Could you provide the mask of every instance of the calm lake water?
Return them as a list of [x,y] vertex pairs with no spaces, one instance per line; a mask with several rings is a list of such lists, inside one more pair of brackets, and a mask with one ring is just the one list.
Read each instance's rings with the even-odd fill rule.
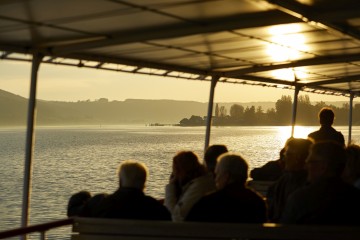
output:
[[[33,181],[30,218],[32,224],[65,218],[68,198],[74,193],[81,190],[87,190],[94,193],[106,192],[111,194],[117,187],[116,169],[123,160],[132,159],[142,161],[148,166],[150,174],[146,189],[147,194],[157,198],[164,198],[164,186],[168,180],[171,169],[172,157],[180,150],[194,150],[201,158],[203,154],[205,127],[181,127],[161,126],[157,127],[139,126],[78,126],[74,127],[37,127],[36,132],[36,142],[33,163]],[[25,135],[25,129],[0,128],[0,231],[20,226],[24,161]],[[250,168],[261,166],[267,161],[277,159],[280,150],[290,135],[290,127],[212,127],[210,144],[226,144],[230,150],[239,153],[249,162]],[[295,137],[306,137],[308,133],[319,127],[296,127]],[[352,135],[355,142],[360,143],[360,127],[354,127]],[[347,127],[336,127],[344,134],[347,141],[348,131]]]

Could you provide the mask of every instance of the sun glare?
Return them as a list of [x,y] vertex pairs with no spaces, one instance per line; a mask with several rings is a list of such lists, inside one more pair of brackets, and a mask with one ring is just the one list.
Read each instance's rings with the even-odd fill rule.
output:
[[298,59],[301,51],[308,51],[309,49],[306,43],[304,35],[300,34],[301,29],[299,25],[295,25],[291,24],[292,25],[285,25],[270,27],[269,32],[272,36],[270,39],[272,44],[268,45],[267,52],[275,61],[284,61]]
[[[272,43],[268,45],[266,52],[275,62],[281,62],[295,60],[300,58],[302,52],[310,50],[306,44],[306,40],[304,36],[300,33],[301,29],[299,25],[289,24],[291,25],[285,25],[270,27],[269,32],[272,36],[270,39]],[[272,71],[273,76],[278,79],[289,80],[294,80],[294,73],[292,69],[282,69],[280,70]],[[301,72],[297,70],[296,74],[297,78],[303,78],[307,76],[306,72],[304,67]]]
[[276,61],[284,61],[298,59],[300,55],[299,50],[303,51],[307,49],[306,45],[303,43],[305,43],[305,39],[303,35],[299,34],[291,34],[287,35],[276,35],[271,38],[271,40],[273,43],[268,46],[267,53]]
[[284,69],[279,69],[271,71],[271,74],[277,79],[293,81],[295,77],[299,79],[302,79],[307,77],[304,66],[300,68],[296,68],[296,70],[290,68]]
[[[314,127],[296,126],[295,125],[294,133],[294,137],[297,138],[304,138],[306,139],[308,134],[315,130]],[[291,126],[286,126],[288,127],[280,127],[278,131],[279,138],[281,139],[282,145],[285,145],[287,139],[291,137]]]

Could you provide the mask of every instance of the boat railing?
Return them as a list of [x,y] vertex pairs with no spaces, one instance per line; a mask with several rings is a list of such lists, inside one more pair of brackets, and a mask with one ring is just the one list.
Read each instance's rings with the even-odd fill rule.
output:
[[33,225],[26,227],[22,227],[0,232],[0,239],[10,238],[12,237],[21,236],[25,236],[25,240],[27,235],[34,233],[40,233],[40,238],[41,240],[45,240],[46,238],[46,233],[50,230],[61,227],[65,226],[72,225],[75,219],[69,218],[68,219],[64,219],[55,221],[48,222],[46,223]]

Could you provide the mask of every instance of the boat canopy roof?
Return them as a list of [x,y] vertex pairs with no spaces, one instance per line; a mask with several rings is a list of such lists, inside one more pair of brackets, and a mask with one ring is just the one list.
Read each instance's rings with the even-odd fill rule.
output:
[[209,81],[214,77],[220,82],[248,84],[292,89],[297,87],[303,91],[330,94],[359,96],[360,89],[360,0],[189,0],[57,0],[1,0],[0,5],[0,55],[2,59],[31,61],[33,53],[45,55],[41,62],[118,71]]

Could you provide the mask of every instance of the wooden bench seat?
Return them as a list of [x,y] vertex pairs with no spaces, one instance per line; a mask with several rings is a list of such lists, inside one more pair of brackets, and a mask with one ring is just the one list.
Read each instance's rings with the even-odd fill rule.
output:
[[196,223],[188,222],[180,223],[152,221],[121,220],[90,218],[75,218],[73,226],[72,240],[93,240],[97,239],[110,240],[120,239],[125,240],[193,240],[197,239],[224,240],[243,240],[247,239],[262,240],[282,239],[295,240],[360,240],[360,227],[355,227],[347,226],[343,227],[339,226],[312,226],[290,225],[260,224],[236,224],[214,223]]

